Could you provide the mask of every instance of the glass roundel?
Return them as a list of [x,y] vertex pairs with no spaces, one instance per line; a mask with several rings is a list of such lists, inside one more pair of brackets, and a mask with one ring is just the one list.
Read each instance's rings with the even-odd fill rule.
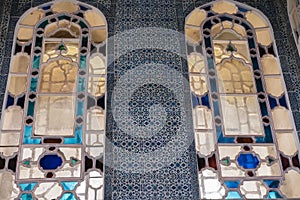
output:
[[299,152],[296,132],[281,71],[280,64],[270,23],[261,12],[248,6],[232,1],[221,0],[212,2],[194,9],[186,18],[185,27],[187,54],[192,102],[194,127],[198,164],[199,189],[201,198],[210,199],[235,198],[239,199],[246,198],[256,199],[277,198],[300,198],[300,194],[293,183],[300,181],[299,167]]
[[104,178],[103,169],[104,151],[105,117],[106,67],[107,26],[105,17],[98,9],[86,4],[71,0],[63,0],[50,2],[28,10],[18,21],[14,39],[9,77],[1,119],[0,136],[0,166],[8,160],[10,170],[0,171],[0,183],[2,199],[103,199]]

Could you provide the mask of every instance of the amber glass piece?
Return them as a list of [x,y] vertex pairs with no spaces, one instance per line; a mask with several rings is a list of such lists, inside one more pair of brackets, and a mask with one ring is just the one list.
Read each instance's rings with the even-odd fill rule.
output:
[[235,4],[232,3],[227,1],[218,1],[214,3],[212,7],[212,10],[217,13],[224,13],[233,14],[237,13],[238,9]]
[[79,37],[81,33],[80,31],[81,29],[79,25],[69,21],[65,20],[62,20],[57,23],[53,23],[46,26],[45,30],[45,34],[47,37],[58,38],[77,38]]
[[12,65],[11,72],[14,73],[27,73],[30,62],[30,56],[28,54],[24,53],[17,53],[14,57],[13,55],[12,61]]
[[76,88],[77,72],[78,68],[75,63],[71,63],[70,61],[66,60],[60,60],[52,62],[45,66],[43,66],[42,73],[42,79],[40,83],[40,92],[63,93],[74,92]]
[[26,28],[20,27],[18,31],[17,38],[18,40],[23,41],[27,41],[32,40],[33,36],[33,28]]
[[10,94],[17,96],[25,92],[26,92],[27,88],[27,77],[25,76],[10,76],[9,85],[8,92],[9,90]]
[[69,13],[73,13],[79,10],[79,6],[71,2],[58,2],[53,4],[52,9],[55,12],[60,13],[65,12]]
[[278,63],[278,62],[274,56],[270,54],[267,54],[262,57],[264,58],[261,58],[261,62],[264,74],[265,75],[276,75],[280,74],[280,70],[279,72],[280,67]]
[[256,30],[257,42],[262,45],[267,46],[271,45],[273,41],[272,38],[271,34],[270,33],[270,29],[268,28],[264,28],[266,29],[258,29]]
[[250,63],[250,58],[248,46],[246,42],[242,41],[234,41],[228,42],[230,41],[224,41],[214,40],[213,42],[215,59],[216,63],[217,64],[221,62],[226,58],[228,58],[232,57],[232,55],[236,58],[243,59],[245,62]]
[[87,22],[88,22],[91,27],[98,26],[105,26],[106,24],[106,23],[103,16],[102,16],[98,13],[95,11],[87,11],[84,13],[84,17]]
[[58,57],[60,55],[70,58],[75,62],[78,60],[78,43],[76,42],[66,42],[63,44],[62,44],[59,42],[50,42],[46,41],[45,44],[43,59],[43,62],[47,62],[49,59]]
[[92,41],[96,43],[100,43],[106,40],[107,36],[107,32],[106,29],[94,29],[96,30],[92,30]]
[[256,12],[252,11],[248,11],[245,15],[246,18],[248,22],[250,22],[254,28],[260,28],[267,27],[268,25],[266,21],[259,15]]
[[284,89],[282,85],[281,77],[265,77],[266,89],[267,93],[268,93],[275,97],[280,97],[284,93]]
[[26,17],[22,20],[21,24],[24,25],[34,26],[35,25],[43,18],[44,14],[45,13],[41,10],[38,9],[31,12],[31,13],[26,15]]
[[205,20],[207,15],[205,10],[197,8],[195,9],[191,12],[187,18],[186,23],[186,25],[199,26],[200,26],[203,21]]
[[251,67],[246,65],[242,62],[238,60],[232,59],[231,60],[227,60],[216,66],[219,84],[218,82],[220,92],[223,93],[253,93],[256,91],[255,90],[252,73],[250,68]]
[[200,42],[201,38],[200,33],[200,29],[198,28],[194,28],[186,27],[185,32],[187,40],[191,42],[196,43]]

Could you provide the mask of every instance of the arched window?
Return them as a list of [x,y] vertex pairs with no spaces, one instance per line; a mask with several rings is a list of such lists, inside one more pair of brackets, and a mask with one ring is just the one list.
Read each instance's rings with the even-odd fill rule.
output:
[[187,54],[192,96],[194,124],[199,172],[199,182],[201,198],[211,198],[215,199],[226,198],[254,198],[258,199],[273,198],[300,198],[300,191],[294,184],[300,181],[299,164],[299,145],[287,94],[280,66],[271,26],[262,13],[248,6],[230,1],[219,0],[202,6],[193,10],[186,18],[185,29],[187,45]]
[[287,0],[288,10],[289,18],[290,22],[293,32],[294,37],[298,50],[299,54],[300,52],[300,9],[299,0]]
[[105,18],[99,10],[88,5],[74,1],[56,1],[30,9],[20,19],[16,27],[8,82],[2,116],[0,139],[0,169],[7,165],[10,171],[0,172],[0,186],[1,190],[0,199],[9,199],[13,198],[30,199],[102,199],[104,179],[103,168],[105,125],[106,52],[107,27]]

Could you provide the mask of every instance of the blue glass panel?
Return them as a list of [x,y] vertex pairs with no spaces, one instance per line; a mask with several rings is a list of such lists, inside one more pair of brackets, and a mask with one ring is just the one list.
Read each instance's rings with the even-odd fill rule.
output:
[[82,42],[81,46],[84,47],[88,47],[88,37],[82,37]]
[[86,24],[82,21],[80,21],[79,24],[81,28],[88,28]]
[[14,105],[14,97],[13,97],[9,95],[7,97],[6,109],[7,108],[10,106]]
[[217,89],[217,85],[215,84],[217,84],[215,79],[213,78],[208,79],[210,80],[211,93],[212,92],[218,92]]
[[260,78],[255,80],[256,84],[257,92],[264,92],[262,82]]
[[78,92],[84,92],[85,90],[85,78],[79,78],[78,85]]
[[205,46],[206,48],[210,48],[208,47],[212,48],[211,39],[209,38],[204,38]]
[[45,6],[41,8],[44,10],[48,10],[52,7],[50,6]]
[[267,105],[265,102],[260,102],[259,105],[260,103],[260,108],[262,116],[268,116],[268,112]]
[[280,183],[278,180],[264,180],[264,181],[268,186],[270,188],[278,188],[278,187]]
[[40,63],[40,56],[34,56],[33,64],[32,68],[37,69],[39,69]]
[[214,69],[214,63],[213,58],[209,57],[207,57],[208,68],[210,69]]
[[61,20],[65,19],[69,21],[71,20],[71,17],[64,15],[62,15],[57,18],[60,20]]
[[33,118],[34,114],[34,110],[35,102],[28,101],[28,107],[27,112],[27,116],[32,116]]
[[227,188],[238,188],[238,187],[240,183],[240,181],[225,181],[224,183],[226,184]]
[[272,133],[271,128],[270,126],[264,126],[265,136],[265,142],[268,143],[273,143]]
[[[249,38],[248,41],[249,46],[250,50],[251,48],[255,48],[255,42],[253,38]],[[259,66],[257,64],[256,62],[256,66]]]
[[213,101],[214,115],[215,116],[220,116],[219,103],[217,101]]
[[216,126],[216,131],[219,144],[220,143],[235,143],[234,140],[234,138],[232,137],[224,137],[222,131],[222,127],[220,126]]
[[77,101],[77,111],[76,116],[83,116],[84,110],[84,101]]
[[252,29],[251,26],[250,27],[247,23],[243,22],[240,24],[247,30],[245,31]]
[[248,10],[246,8],[238,7],[239,11],[242,12],[247,12]]
[[82,136],[83,132],[82,130],[82,126],[77,126],[75,130],[75,137],[69,138],[65,137],[64,140],[64,144],[82,144]]
[[32,194],[22,194],[21,196],[21,200],[33,200]]
[[30,191],[34,189],[34,187],[38,184],[35,182],[33,183],[23,183],[19,184],[20,187],[22,191]]
[[254,155],[249,153],[245,154],[247,153],[241,153],[237,159],[239,165],[246,169],[255,169],[259,163],[259,161],[257,157],[257,156]]
[[254,70],[259,69],[258,61],[256,57],[252,57],[254,58],[251,58],[253,66],[253,68]]
[[229,191],[227,197],[224,199],[242,199],[242,197],[240,195],[237,191]]
[[79,4],[80,9],[84,11],[88,10],[88,8],[84,6],[80,5]]
[[39,47],[42,48],[43,41],[43,37],[38,37],[37,35],[35,42],[35,47]]
[[38,78],[31,78],[31,82],[30,89],[31,92],[36,92],[38,80]]
[[73,193],[64,193],[61,198],[60,200],[76,200],[76,199]]
[[221,21],[232,21],[232,18],[228,16],[222,15],[224,16],[219,17],[221,18]]
[[284,94],[279,100],[280,105],[288,109],[288,108],[287,104],[286,99]]
[[[208,29],[210,29],[212,26],[212,24],[210,20],[206,22],[203,26],[203,30],[207,28]],[[206,47],[207,47],[207,46],[206,45]]]
[[22,108],[24,108],[25,99],[25,95],[23,95],[23,96],[18,98],[17,102],[18,103],[16,104]]
[[211,107],[210,108],[209,98],[209,94],[207,93],[206,95],[201,97],[202,106],[203,105],[207,107],[210,109]]
[[55,154],[51,154],[53,155],[45,155],[41,158],[39,163],[41,167],[45,170],[54,170],[61,166],[63,161],[61,157]]
[[80,56],[80,68],[82,69],[86,69],[86,56]]
[[199,105],[200,105],[199,99],[193,92],[192,94],[192,100],[193,108],[194,108]]
[[278,199],[283,197],[276,191],[270,191],[267,197],[267,199]]
[[277,106],[277,103],[276,98],[275,98],[270,95],[268,95],[269,102],[271,109],[272,109]]
[[66,190],[73,190],[76,186],[78,183],[79,182],[63,182],[61,183],[65,191]]

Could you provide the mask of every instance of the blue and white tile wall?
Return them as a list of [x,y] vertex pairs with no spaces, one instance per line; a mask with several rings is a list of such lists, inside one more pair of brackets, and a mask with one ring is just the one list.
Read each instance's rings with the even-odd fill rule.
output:
[[[84,2],[99,8],[107,18],[109,35],[107,91],[107,128],[105,180],[105,199],[199,199],[196,162],[190,100],[189,85],[184,77],[188,77],[186,61],[184,56],[185,44],[181,35],[175,33],[184,31],[184,19],[194,8],[209,2],[208,0],[130,0],[85,0]],[[300,95],[299,68],[300,60],[289,23],[285,0],[244,0],[240,1],[260,10],[269,18],[273,27],[282,69],[290,99],[297,130],[300,130]],[[2,105],[6,85],[15,25],[20,16],[28,9],[46,2],[48,0],[3,0],[0,5],[0,27],[1,31],[0,40],[0,105]],[[163,120],[166,124],[160,124]]]

